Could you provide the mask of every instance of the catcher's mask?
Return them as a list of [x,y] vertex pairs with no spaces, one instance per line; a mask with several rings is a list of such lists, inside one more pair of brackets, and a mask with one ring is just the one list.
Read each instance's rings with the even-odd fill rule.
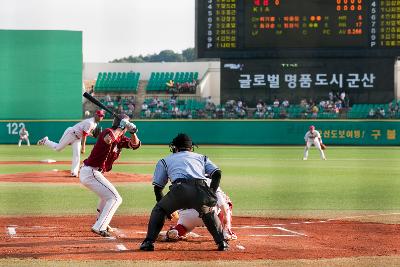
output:
[[175,153],[179,151],[190,151],[190,150],[194,151],[194,145],[197,149],[198,146],[195,144],[193,144],[192,140],[187,134],[181,133],[177,135],[169,145],[170,149],[171,152]]
[[112,128],[116,129],[117,128],[121,125],[120,124],[121,120],[126,119],[130,120],[128,119],[130,119],[128,115],[124,114],[120,114],[120,115],[114,117],[113,123],[112,124]]

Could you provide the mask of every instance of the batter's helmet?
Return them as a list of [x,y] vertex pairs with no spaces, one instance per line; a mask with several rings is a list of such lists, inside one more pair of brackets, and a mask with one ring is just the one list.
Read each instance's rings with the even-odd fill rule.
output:
[[197,148],[197,145],[193,144],[191,137],[186,134],[182,133],[181,133],[177,135],[170,144],[170,151],[174,153],[178,151],[187,151],[193,148],[193,146],[196,146]]
[[113,123],[112,124],[112,128],[118,128],[120,125],[121,120],[126,119],[129,121],[130,119],[128,115],[124,114],[120,114],[120,115],[114,117]]

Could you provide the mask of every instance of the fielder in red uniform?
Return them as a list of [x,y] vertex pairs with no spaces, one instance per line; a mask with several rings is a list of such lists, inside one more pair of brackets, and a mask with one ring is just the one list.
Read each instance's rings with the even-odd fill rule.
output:
[[[110,236],[110,229],[109,224],[116,211],[122,202],[122,199],[115,187],[104,177],[103,173],[110,171],[114,162],[119,156],[123,148],[135,150],[140,147],[141,143],[136,134],[137,130],[136,126],[130,122],[128,116],[124,115],[114,119],[112,127],[108,128],[101,132],[94,147],[89,157],[85,160],[80,172],[80,182],[99,196],[100,200],[98,206],[98,210],[99,214],[95,223],[92,227],[92,232],[105,237]],[[126,137],[125,134],[127,131],[131,134],[131,138]]]

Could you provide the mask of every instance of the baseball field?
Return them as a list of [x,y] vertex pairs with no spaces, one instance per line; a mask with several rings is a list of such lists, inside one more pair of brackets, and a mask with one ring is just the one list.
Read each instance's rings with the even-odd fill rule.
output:
[[[116,229],[112,238],[99,237],[89,232],[96,215],[97,196],[79,183],[79,178],[69,177],[69,168],[72,151],[68,148],[60,153],[37,146],[0,145],[0,266],[163,266],[168,263],[177,266],[229,266],[233,264],[251,266],[341,266],[346,265],[377,266],[400,265],[400,147],[369,147],[331,146],[326,150],[327,161],[320,160],[317,149],[311,148],[308,161],[302,161],[303,146],[201,146],[196,151],[206,155],[222,169],[221,187],[233,200],[233,228],[239,239],[230,242],[230,250],[226,252],[217,252],[210,236],[204,228],[199,228],[186,240],[173,243],[156,242],[156,252],[140,252],[138,248],[146,233],[148,216],[155,203],[151,179],[156,162],[169,153],[168,146],[155,146],[143,145],[138,151],[124,151],[111,173],[106,175],[116,186],[124,201],[110,224]],[[164,230],[175,222],[167,221]],[[47,164],[47,159],[57,160]]]

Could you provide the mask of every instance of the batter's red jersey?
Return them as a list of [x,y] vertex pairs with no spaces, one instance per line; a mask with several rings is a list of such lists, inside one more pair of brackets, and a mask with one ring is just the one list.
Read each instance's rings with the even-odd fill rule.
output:
[[[140,142],[136,147],[131,143],[131,139],[123,135],[115,139],[111,128],[108,128],[99,134],[97,141],[90,154],[88,158],[83,161],[86,166],[96,167],[100,168],[102,172],[107,172],[111,170],[113,162],[119,157],[122,148],[127,148],[135,150],[139,148],[141,144]],[[112,139],[112,143],[108,144],[104,141],[104,137],[108,134]]]

